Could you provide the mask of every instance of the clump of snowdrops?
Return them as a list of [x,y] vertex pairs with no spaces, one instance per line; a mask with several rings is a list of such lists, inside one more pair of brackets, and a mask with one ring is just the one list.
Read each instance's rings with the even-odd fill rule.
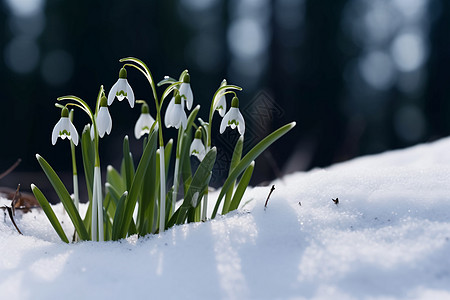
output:
[[[196,118],[200,106],[193,107],[194,99],[188,71],[183,71],[178,80],[168,77],[156,84],[147,65],[139,59],[130,57],[119,60],[123,65],[119,73],[119,78],[107,94],[101,85],[94,108],[77,96],[60,97],[55,105],[61,109],[61,118],[53,129],[51,140],[54,145],[58,138],[69,140],[72,158],[73,180],[73,194],[70,193],[48,162],[41,155],[36,155],[38,162],[55,190],[75,228],[75,240],[90,240],[94,241],[117,240],[136,234],[140,236],[159,233],[177,224],[204,221],[215,218],[221,205],[223,215],[238,208],[254,169],[254,161],[265,149],[295,126],[295,122],[288,124],[271,133],[243,156],[245,122],[239,110],[239,102],[236,92],[241,91],[240,87],[222,82],[212,97],[208,122]],[[123,159],[119,170],[109,165],[106,169],[106,183],[102,182],[99,152],[100,140],[112,130],[112,120],[108,108],[117,99],[121,101],[126,98],[132,108],[137,104],[141,104],[141,114],[135,125],[135,138],[143,140],[143,151],[138,164],[134,166],[128,139],[126,135],[123,142]],[[228,126],[239,131],[240,136],[234,148],[228,176],[220,192],[211,215],[207,216],[208,196],[208,187],[217,152],[211,143],[211,135],[218,130],[211,127],[212,120],[216,112],[223,118],[219,130],[222,134]],[[151,117],[148,102],[135,99],[134,93],[127,80],[126,68],[139,70],[146,78],[151,88],[155,105],[156,117]],[[78,174],[75,151],[77,145],[81,145],[83,165],[89,200],[89,205],[84,219],[79,212]],[[65,242],[69,241],[49,202],[36,185],[32,184],[32,190],[59,237]],[[88,115],[90,123],[85,126],[80,137],[73,123],[73,109],[79,109]],[[171,140],[164,142],[163,127],[178,129],[178,135],[176,143]],[[167,186],[168,165],[174,162],[173,186]],[[201,161],[196,169],[192,170],[190,159],[192,154]],[[157,93],[156,86],[167,86],[160,98]],[[227,95],[231,100],[231,106],[227,113]],[[181,200],[177,203],[179,191],[184,191]]]

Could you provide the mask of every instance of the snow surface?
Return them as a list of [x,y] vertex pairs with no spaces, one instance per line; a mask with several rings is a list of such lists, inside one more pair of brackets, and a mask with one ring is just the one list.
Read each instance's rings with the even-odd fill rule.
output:
[[[65,244],[59,240],[43,213],[39,210],[17,217],[17,223],[25,236],[18,235],[7,216],[0,224],[0,299],[7,299],[279,299],[450,299],[450,138],[398,151],[360,158],[324,169],[294,174],[273,182],[276,188],[269,201],[268,210],[263,207],[271,186],[251,188],[242,201],[252,200],[243,209],[208,222],[178,226],[162,234],[138,239],[134,236],[119,242]],[[60,205],[54,207],[67,230],[71,232],[69,222]],[[331,198],[339,197],[339,204],[335,205]]]

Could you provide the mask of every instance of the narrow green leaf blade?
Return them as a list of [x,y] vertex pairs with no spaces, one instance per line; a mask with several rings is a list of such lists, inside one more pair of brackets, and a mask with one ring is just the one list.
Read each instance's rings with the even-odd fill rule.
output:
[[[233,152],[231,163],[230,162],[229,174],[231,174],[234,169],[240,161],[241,160],[243,147],[244,138],[245,137],[241,136],[240,137],[236,143],[235,148]],[[231,184],[226,193],[225,199],[222,211],[222,214],[225,214],[229,212],[230,205],[236,180],[234,180]]]
[[124,215],[125,211],[126,199],[128,195],[128,191],[125,191],[118,201],[118,203],[114,217],[112,228],[111,239],[115,241],[120,239],[122,238],[121,233],[121,229],[123,226]]
[[68,214],[81,240],[90,240],[90,237],[78,212],[71,198],[69,193],[60,179],[56,173],[44,158],[43,159],[40,155],[36,155],[38,161],[47,177],[51,183]]
[[281,137],[288,132],[294,127],[296,123],[292,122],[283,126],[269,135],[260,142],[247,153],[240,162],[235,168],[225,181],[221,191],[219,195],[214,209],[211,218],[215,218],[216,215],[221,202],[226,192],[233,182],[250,164],[254,160],[267,148],[273,143]]
[[126,237],[129,228],[132,220],[133,214],[136,204],[138,195],[141,191],[141,187],[144,177],[144,175],[152,157],[156,153],[155,141],[154,141],[157,137],[156,131],[153,131],[151,135],[150,139],[146,146],[139,163],[128,195],[126,201],[123,225],[122,223],[120,237],[122,238]]
[[123,174],[125,179],[126,186],[126,190],[130,190],[134,175],[134,169],[133,162],[131,156],[128,136],[125,136],[123,142],[123,158],[125,170],[125,174]]
[[228,211],[232,211],[237,209],[238,208],[246,189],[252,176],[254,168],[255,162],[253,161],[247,168],[242,176],[238,185],[235,192],[229,207]]
[[165,76],[164,79],[157,83],[158,88],[159,87],[166,84],[171,84],[177,82],[177,80],[169,76]]
[[66,242],[64,243],[69,243],[69,241],[59,221],[45,196],[43,194],[34,184],[31,184],[31,188],[33,193],[43,210],[53,227],[62,241]]
[[107,168],[106,178],[107,182],[115,188],[118,192],[122,194],[126,189],[126,186],[121,175],[120,174],[113,166],[109,165]]
[[177,224],[181,224],[185,222],[187,213],[190,208],[196,208],[200,202],[200,201],[208,186],[211,176],[213,167],[216,159],[217,151],[215,147],[208,152],[199,166],[193,177],[185,196],[184,200],[177,218]]

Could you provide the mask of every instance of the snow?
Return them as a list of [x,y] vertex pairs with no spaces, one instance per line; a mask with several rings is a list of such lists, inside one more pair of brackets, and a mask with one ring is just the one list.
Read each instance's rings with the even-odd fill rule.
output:
[[[191,224],[175,227],[162,234],[138,239],[135,235],[119,242],[65,244],[61,242],[43,213],[38,210],[17,217],[17,224],[24,234],[19,236],[7,216],[0,224],[0,298],[5,299],[130,299],[134,298],[179,299],[450,299],[450,139],[446,138],[436,142],[362,158],[305,173],[296,173],[273,182],[275,189],[265,211],[264,205],[271,186],[250,188],[244,196],[243,203],[250,200],[249,204],[237,211],[204,223]],[[68,233],[73,229],[60,204],[55,209]],[[331,200],[339,197],[338,206]]]

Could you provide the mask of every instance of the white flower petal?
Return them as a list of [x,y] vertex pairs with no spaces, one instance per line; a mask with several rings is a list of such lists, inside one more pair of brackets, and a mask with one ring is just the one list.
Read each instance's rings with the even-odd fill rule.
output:
[[121,101],[125,98],[127,98],[131,107],[133,108],[134,107],[135,99],[134,93],[126,78],[119,78],[117,82],[115,83],[111,89],[108,94],[108,106],[110,106],[113,102],[116,97],[120,101]]
[[228,121],[229,117],[227,112],[223,118],[220,125],[220,129],[219,131],[221,135],[225,130],[228,124]]
[[75,127],[74,126],[68,117],[61,117],[61,118],[57,123],[54,128],[52,132],[52,145],[56,144],[57,138],[60,137],[63,139],[67,138],[72,140],[76,146],[78,143],[78,134]]
[[75,146],[79,145],[78,144],[78,138],[79,140],[78,134],[75,127],[69,119],[68,120],[70,131],[71,136],[67,138],[71,138]]
[[58,137],[59,137],[59,135],[61,124],[61,118],[55,125],[52,132],[52,145],[55,145]]
[[185,110],[181,110],[182,114],[181,112],[181,126],[182,124],[184,131],[187,127],[187,117],[185,112],[183,111]]
[[94,141],[95,138],[94,127],[93,125],[90,125],[90,136],[92,141]]
[[217,102],[216,107],[215,105],[215,110],[217,110],[218,111],[220,116],[223,117],[226,111],[226,99],[225,95],[222,94]]
[[175,100],[173,96],[171,100],[172,101],[170,101],[166,110],[165,117],[164,116],[164,121],[166,128],[169,128],[171,123],[172,123],[171,119],[172,113],[173,108],[175,104]]
[[96,120],[97,125],[97,129],[100,137],[103,138],[105,132],[109,134],[112,128],[112,119],[109,113],[109,111],[107,107],[100,107]]
[[206,150],[200,138],[195,138],[190,147],[190,155],[194,155],[198,157],[200,161],[202,161],[205,155]]
[[117,83],[118,83],[116,94],[116,96],[120,102],[121,101],[128,95],[127,83],[127,79],[123,78],[119,78]]
[[237,111],[239,116],[238,117],[238,123],[237,128],[238,126],[238,132],[241,134],[239,135],[244,135],[245,131],[245,121],[242,115],[239,110]]
[[180,125],[182,122],[182,108],[181,104],[175,104],[171,114],[171,124],[168,124],[178,129]]
[[189,111],[191,109],[193,102],[193,93],[191,88],[190,83],[185,83],[183,82],[180,87],[180,90],[179,88],[180,95],[184,95],[186,98],[187,105],[186,103],[186,105]]
[[146,113],[142,113],[138,119],[135,126],[134,131],[136,139],[138,139],[145,134],[149,134],[152,126],[155,121],[151,116],[150,114]]
[[131,108],[133,108],[134,107],[135,99],[134,93],[131,87],[127,81],[126,80],[127,90],[126,88],[127,92],[127,97]]
[[113,102],[116,96],[117,91],[119,82],[118,80],[113,86],[109,92],[108,95],[108,99],[107,103],[109,107]]
[[173,104],[169,102],[169,105],[166,111],[164,122],[167,128],[171,127],[175,127],[177,129],[182,125],[184,129],[186,128],[187,124],[187,118],[182,105],[180,104],[176,104],[173,100]]
[[234,107],[231,107],[229,111],[225,115],[222,120],[220,128],[220,133],[222,134],[225,130],[226,126],[230,126],[233,130],[237,127],[240,134],[243,135],[245,131],[245,122],[243,117],[238,108]]

